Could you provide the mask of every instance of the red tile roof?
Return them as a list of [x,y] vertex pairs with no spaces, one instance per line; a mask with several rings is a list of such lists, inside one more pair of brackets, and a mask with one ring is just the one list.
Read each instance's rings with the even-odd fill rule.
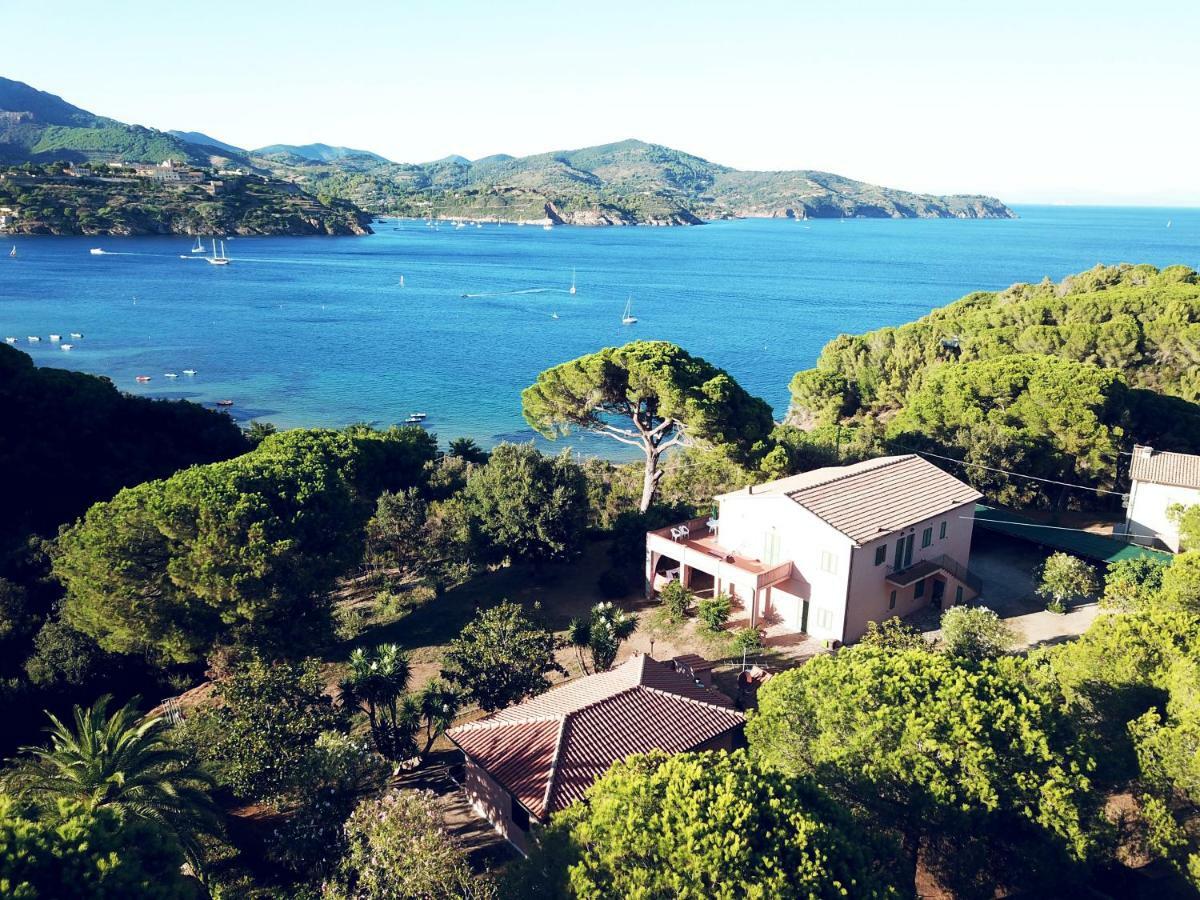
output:
[[859,545],[979,499],[982,495],[972,487],[920,456],[910,455],[882,457],[842,467],[825,467],[752,487],[738,493],[787,496]]
[[470,759],[483,768],[537,817],[543,818],[580,798],[586,789],[616,761],[655,749],[671,752],[688,751],[741,725],[744,719],[725,696],[697,685],[694,681],[646,655],[638,655],[612,670],[572,681],[537,697],[479,720],[449,730],[448,735]]
[[1130,471],[1130,480],[1173,486],[1200,489],[1200,456],[1182,453],[1157,451],[1145,446],[1135,446],[1132,456]]

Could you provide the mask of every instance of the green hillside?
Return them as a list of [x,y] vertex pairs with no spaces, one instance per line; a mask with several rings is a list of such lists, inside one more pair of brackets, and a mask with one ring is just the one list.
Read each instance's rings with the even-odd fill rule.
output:
[[256,176],[217,176],[209,170],[205,184],[170,184],[146,177],[135,177],[127,170],[106,170],[101,166],[91,178],[65,175],[60,164],[28,165],[0,169],[0,205],[15,209],[15,222],[7,227],[11,234],[77,234],[106,235],[177,234],[200,235],[224,234],[257,235],[368,234],[370,217],[343,199],[321,201],[290,184]]
[[1129,458],[1120,455],[1136,442],[1187,452],[1200,452],[1200,275],[1186,266],[1099,266],[1056,283],[1017,284],[1003,291],[973,293],[914,322],[857,335],[842,335],[827,343],[814,368],[798,372],[791,383],[790,423],[808,431],[808,442],[836,441],[853,452],[927,450],[969,462],[970,468],[948,467],[1003,503],[1062,503],[1064,493],[1035,482],[1015,480],[982,467],[1018,471],[1040,477],[1117,489]]
[[665,146],[632,140],[598,146],[515,158],[501,154],[471,162],[458,156],[420,165],[376,162],[360,157],[306,165],[296,156],[254,157],[255,163],[296,179],[317,193],[343,197],[373,211],[387,214],[503,219],[545,219],[572,224],[696,224],[705,219],[751,216],[801,218],[838,217],[1011,217],[1011,211],[997,199],[979,196],[931,196],[876,186],[821,172],[741,172]]

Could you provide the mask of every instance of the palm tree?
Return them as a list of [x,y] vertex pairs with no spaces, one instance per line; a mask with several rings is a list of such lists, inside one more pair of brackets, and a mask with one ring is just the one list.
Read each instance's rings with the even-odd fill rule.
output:
[[73,730],[48,711],[50,746],[21,747],[22,755],[5,777],[3,788],[38,805],[52,805],[61,798],[79,802],[89,808],[109,807],[159,825],[174,835],[189,860],[198,871],[203,856],[198,840],[202,834],[214,835],[220,832],[218,808],[210,796],[214,781],[189,755],[168,740],[169,722],[162,716],[141,716],[135,698],[110,716],[106,712],[112,696],[104,694],[89,708],[75,705]]
[[415,748],[415,736],[418,729],[420,711],[415,702],[405,696],[410,674],[410,665],[406,655],[397,644],[382,644],[370,652],[358,647],[349,655],[350,673],[341,683],[342,703],[357,707],[365,707],[372,736],[378,751],[389,759],[398,760],[410,756]]
[[591,622],[590,618],[576,617],[571,620],[568,626],[566,639],[568,645],[575,650],[583,675],[590,674],[584,654],[584,649],[590,649],[592,637],[591,628]]
[[423,688],[417,701],[420,709],[420,714],[425,726],[426,742],[421,752],[422,757],[427,755],[436,739],[451,726],[459,711],[462,702],[458,691],[435,678]]
[[490,455],[480,447],[472,438],[460,437],[450,441],[448,447],[450,456],[460,458],[471,464],[479,465],[486,464]]

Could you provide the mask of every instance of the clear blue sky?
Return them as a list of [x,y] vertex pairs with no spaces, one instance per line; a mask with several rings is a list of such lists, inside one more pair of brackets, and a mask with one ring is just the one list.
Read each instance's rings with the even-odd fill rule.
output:
[[742,168],[814,168],[912,190],[987,192],[1011,201],[1200,205],[1200,122],[1199,2],[1013,0],[938,2],[662,2],[403,2],[107,2],[58,1],[50,4],[4,3],[1,72],[113,118],[166,129],[199,130],[241,146],[319,141],[369,149],[401,161],[423,161],[456,152],[472,158],[498,152],[521,154],[640,137]]

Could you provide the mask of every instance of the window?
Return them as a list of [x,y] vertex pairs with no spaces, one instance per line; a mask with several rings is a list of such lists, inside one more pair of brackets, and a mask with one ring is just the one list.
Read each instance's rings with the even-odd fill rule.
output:
[[961,604],[963,601],[963,587],[960,585],[956,587],[955,596],[955,604]]
[[889,604],[888,608],[891,610],[895,608],[896,601],[897,597],[897,591],[893,589],[890,593]]
[[814,618],[816,626],[820,629],[825,630],[831,630],[833,625],[833,612],[829,609],[819,608],[815,610]]
[[914,587],[914,600],[924,596],[925,586],[925,579],[918,580]]
[[529,812],[517,802],[515,798],[512,798],[511,807],[511,819],[518,828],[523,831],[528,831],[530,827]]
[[780,537],[774,526],[764,535],[764,549],[763,562],[769,565],[773,565],[779,561],[780,549]]
[[820,566],[821,570],[828,573],[836,573],[837,569],[837,560],[835,555],[829,551],[822,551]]
[[874,562],[875,567],[885,563],[887,553],[887,549],[886,545],[881,545],[876,548]]
[[897,541],[895,549],[895,557],[893,567],[896,570],[900,570],[903,566],[903,560],[905,543],[905,539],[903,537]]
[[932,537],[933,531],[932,527],[928,527],[923,530],[922,537],[922,548],[929,547],[932,543]]
[[947,534],[947,521],[940,522],[939,536],[939,540],[945,539]]

